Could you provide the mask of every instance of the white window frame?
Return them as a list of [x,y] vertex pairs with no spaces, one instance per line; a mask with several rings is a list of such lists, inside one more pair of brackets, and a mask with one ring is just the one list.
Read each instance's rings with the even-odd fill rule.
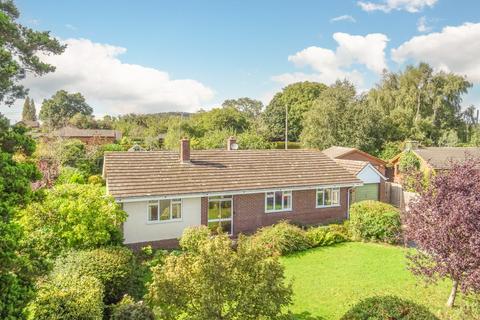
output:
[[[292,211],[293,201],[293,194],[291,190],[276,190],[278,191],[273,191],[265,192],[265,213],[284,212]],[[282,194],[282,209],[278,210],[279,209],[275,209],[275,194],[277,192],[281,192]],[[291,207],[285,208],[284,206],[283,199],[285,195],[289,195],[290,199],[289,203]],[[271,194],[273,194],[273,207],[274,209],[270,210],[268,209],[267,202],[268,198],[272,198]]]
[[[341,192],[339,187],[328,187],[326,188],[317,188],[315,202],[316,208],[323,208],[340,207],[341,205]],[[327,205],[325,203],[325,190],[331,190],[332,198],[333,200],[333,194],[335,191],[338,195],[338,203]],[[319,205],[318,202],[318,197],[320,193],[323,194],[323,205]]]
[[[179,198],[173,198],[171,199],[161,199],[152,201],[148,201],[147,206],[147,214],[146,221],[147,219],[147,224],[151,224],[168,223],[182,221],[183,217],[183,199]],[[165,220],[160,220],[160,202],[162,201],[168,201],[170,202],[169,207],[169,219]],[[180,217],[178,218],[172,218],[173,204],[180,204]],[[150,220],[150,207],[156,205],[157,207],[157,215],[158,219],[156,220]]]
[[[208,198],[207,209],[207,227],[210,222],[214,223],[215,222],[230,222],[231,226],[230,231],[226,234],[231,235],[233,234],[233,213],[234,215],[233,209],[234,211],[233,202],[233,195],[223,195],[219,196],[213,196]],[[209,205],[210,202],[221,202],[224,201],[230,201],[231,205],[231,217],[229,218],[223,218],[209,219],[208,215]]]

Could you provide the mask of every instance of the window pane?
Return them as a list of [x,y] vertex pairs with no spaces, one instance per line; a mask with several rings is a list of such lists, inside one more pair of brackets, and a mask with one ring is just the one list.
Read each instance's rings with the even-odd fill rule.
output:
[[218,201],[211,201],[213,202],[209,202],[208,217],[209,220],[216,219],[218,219],[220,215],[220,202]]
[[267,206],[266,210],[269,211],[275,210],[274,209],[274,197],[272,196],[267,196],[267,202],[266,200]]
[[284,193],[283,198],[283,208],[286,209],[291,209],[291,193]]
[[222,221],[220,222],[221,230],[225,233],[230,234],[231,232],[231,221]]
[[171,219],[170,218],[170,200],[161,200],[160,203],[160,220],[162,221]]
[[325,189],[324,195],[325,205],[327,206],[331,205],[331,198],[332,200],[331,193],[332,189]]
[[219,222],[209,222],[208,224],[208,228],[210,229],[212,233],[216,233],[218,232]]
[[324,206],[324,190],[322,189],[317,191],[317,206]]
[[230,218],[232,214],[232,201],[230,200],[224,200],[222,201],[221,202],[221,206],[220,217],[223,218]]
[[332,194],[332,205],[338,205],[339,203],[340,194],[340,190],[338,189],[333,189]]
[[148,220],[151,221],[158,221],[158,206],[156,201],[155,204],[149,204],[149,213]]
[[176,202],[172,203],[172,219],[180,219],[181,217],[181,202]]
[[282,210],[282,192],[275,192],[275,210]]

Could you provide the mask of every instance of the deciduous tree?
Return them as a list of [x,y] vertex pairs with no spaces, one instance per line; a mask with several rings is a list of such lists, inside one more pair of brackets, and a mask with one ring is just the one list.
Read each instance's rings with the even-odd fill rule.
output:
[[453,283],[451,293],[447,303],[450,307],[454,305],[456,294],[459,287],[465,292],[471,291],[480,292],[480,181],[479,160],[468,159],[464,162],[452,164],[452,168],[448,172],[439,174],[433,177],[429,187],[423,190],[418,198],[410,204],[410,208],[405,222],[407,239],[414,242],[418,249],[415,253],[409,255],[412,272],[430,281],[435,281],[442,278],[450,278]]
[[74,115],[78,114],[88,116],[92,116],[93,110],[86,102],[85,99],[81,93],[73,93],[71,94],[64,90],[59,90],[49,99],[45,99],[42,104],[39,116],[42,121],[44,121],[47,126],[51,128],[59,128],[66,125]]

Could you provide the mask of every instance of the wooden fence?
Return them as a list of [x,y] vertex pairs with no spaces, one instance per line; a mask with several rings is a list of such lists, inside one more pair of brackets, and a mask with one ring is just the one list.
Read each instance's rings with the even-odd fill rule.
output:
[[409,192],[403,189],[402,185],[396,183],[386,182],[385,185],[386,201],[398,208],[405,211],[408,211],[408,205],[417,195],[417,193]]

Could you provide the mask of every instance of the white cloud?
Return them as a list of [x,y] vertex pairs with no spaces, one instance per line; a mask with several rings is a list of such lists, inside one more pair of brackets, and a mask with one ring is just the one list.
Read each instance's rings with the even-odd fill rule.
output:
[[432,27],[428,26],[427,18],[424,16],[423,16],[419,18],[417,22],[417,30],[420,32],[427,32],[431,30],[431,28]]
[[468,76],[469,80],[480,83],[480,44],[480,23],[466,23],[459,26],[448,26],[442,29],[442,31],[414,37],[407,41],[391,52],[392,59],[398,63],[402,63],[408,60],[427,62],[438,70],[449,71]]
[[77,31],[78,30],[77,27],[73,26],[75,25],[69,24],[65,24],[65,26],[68,30],[69,29],[73,31]]
[[41,100],[49,97],[58,90],[63,89],[72,92],[81,92],[86,98],[88,103],[93,107],[96,114],[102,114],[143,113],[169,111],[195,111],[204,103],[213,98],[214,91],[196,80],[186,79],[171,79],[167,72],[156,69],[135,64],[123,63],[118,57],[126,52],[126,48],[100,43],[95,43],[86,39],[70,39],[65,41],[68,46],[63,55],[53,56],[43,56],[44,60],[56,66],[56,71],[41,77],[28,77],[24,83],[30,90],[30,96],[36,100],[38,108]]
[[293,73],[286,73],[272,77],[273,80],[284,84],[307,80],[323,82],[329,84],[334,82],[339,79],[348,79],[358,85],[363,84],[363,79],[362,74],[357,70],[351,68],[355,64],[363,65],[368,69],[378,74],[387,68],[385,57],[385,50],[388,39],[386,35],[382,34],[369,34],[365,36],[352,35],[344,33],[336,33],[332,35],[338,45],[335,51],[329,49],[313,46],[300,51],[295,54],[288,57],[288,60],[294,63],[298,67],[310,67],[316,72],[312,74],[307,74],[299,72]]
[[340,16],[335,17],[331,19],[330,18],[330,22],[332,22],[345,21],[354,23],[356,22],[355,18],[350,15],[342,15]]
[[386,13],[390,12],[393,10],[402,10],[413,13],[421,11],[425,7],[433,7],[438,0],[384,0],[381,2],[373,2],[357,1],[358,5],[365,11],[369,12],[374,11],[382,11]]

